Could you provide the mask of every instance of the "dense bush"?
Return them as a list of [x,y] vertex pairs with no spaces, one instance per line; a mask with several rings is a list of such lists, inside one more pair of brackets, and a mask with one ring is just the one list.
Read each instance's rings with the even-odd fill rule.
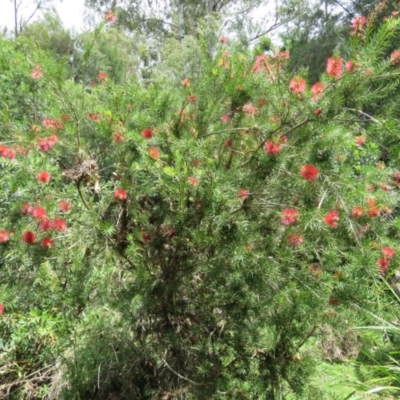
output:
[[[316,360],[303,348],[313,336],[323,341],[326,326],[341,333],[360,318],[359,308],[376,310],[376,287],[394,272],[400,225],[395,194],[400,181],[397,169],[398,123],[390,113],[371,117],[363,109],[398,89],[398,52],[383,58],[386,45],[399,30],[400,20],[390,17],[377,33],[351,41],[346,60],[336,54],[327,60],[326,72],[317,84],[308,88],[304,71],[293,77],[284,70],[289,54],[282,52],[257,55],[237,51],[222,40],[218,52],[210,56],[206,42],[199,41],[201,63],[193,76],[168,76],[144,85],[134,77],[116,86],[101,70],[94,85],[87,85],[84,75],[80,86],[67,78],[67,66],[40,51],[1,40],[1,52],[3,105],[0,111],[1,167],[0,283],[2,360],[1,390],[13,398],[29,397],[123,399],[182,398],[209,399],[284,398],[289,392],[307,397],[307,385]],[[90,61],[90,47],[83,57]]]

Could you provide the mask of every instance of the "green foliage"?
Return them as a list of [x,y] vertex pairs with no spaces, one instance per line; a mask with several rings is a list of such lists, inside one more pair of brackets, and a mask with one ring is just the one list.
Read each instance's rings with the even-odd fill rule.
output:
[[[400,21],[394,18],[349,51],[352,57],[357,54],[357,69],[335,78],[325,73],[319,78],[326,88],[317,100],[309,87],[296,91],[283,54],[253,56],[219,43],[210,51],[210,36],[196,41],[191,37],[165,48],[171,55],[160,72],[144,82],[126,72],[130,61],[120,65],[112,48],[121,33],[102,24],[93,33],[83,34],[78,84],[68,77],[67,61],[21,41],[15,45],[3,39],[0,62],[4,67],[5,111],[0,114],[2,147],[0,186],[5,189],[0,199],[2,241],[0,245],[0,301],[5,307],[0,319],[0,334],[5,354],[2,360],[9,370],[2,386],[16,398],[48,396],[63,399],[119,398],[124,399],[180,398],[185,399],[307,398],[315,389],[308,386],[317,362],[305,347],[314,338],[323,343],[328,331],[344,337],[349,324],[360,320],[359,307],[375,311],[378,295],[370,288],[382,286],[386,270],[376,265],[383,248],[394,248],[398,235],[396,153],[387,146],[397,145],[398,123],[390,113],[374,117],[363,111],[370,104],[398,90],[398,70],[381,50],[400,28]],[[395,255],[387,274],[394,274]],[[300,69],[298,81],[307,73]],[[357,146],[358,137],[367,139]]]

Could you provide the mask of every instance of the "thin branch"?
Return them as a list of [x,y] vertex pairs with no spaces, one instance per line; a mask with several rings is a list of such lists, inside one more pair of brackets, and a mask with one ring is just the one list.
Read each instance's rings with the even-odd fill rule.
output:
[[190,379],[183,376],[171,368],[168,363],[167,363],[165,359],[162,359],[163,362],[168,369],[175,374],[180,378],[193,384],[194,385],[199,385],[199,384],[195,382]]

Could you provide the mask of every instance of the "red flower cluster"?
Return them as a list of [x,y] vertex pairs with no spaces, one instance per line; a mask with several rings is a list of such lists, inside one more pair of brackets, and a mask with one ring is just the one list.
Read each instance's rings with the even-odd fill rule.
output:
[[297,76],[292,78],[289,84],[289,87],[292,92],[300,97],[300,93],[304,92],[306,89],[306,81],[301,77],[300,77]]
[[44,118],[42,121],[43,126],[47,129],[50,129],[59,130],[63,129],[63,124],[59,121],[55,119],[48,118]]
[[284,216],[281,220],[284,225],[292,225],[296,223],[298,219],[299,215],[299,212],[295,209],[291,208],[287,208],[282,211],[283,216]]
[[281,145],[279,144],[277,144],[271,141],[267,141],[265,144],[265,149],[267,153],[271,155],[275,155],[278,154],[281,149]]
[[354,72],[356,69],[356,64],[351,60],[350,60],[346,62],[345,67],[347,72]]
[[1,316],[4,312],[4,305],[2,304],[0,304],[0,314]]
[[390,264],[390,260],[394,257],[395,253],[395,250],[391,248],[387,247],[386,247],[382,249],[383,258],[378,259],[376,263],[379,269],[382,276],[384,276]]
[[11,148],[8,147],[3,144],[0,144],[0,156],[4,158],[12,160],[15,159],[16,155],[16,153],[15,149]]
[[123,189],[117,189],[114,193],[114,197],[116,200],[123,201],[127,200],[127,192]]
[[36,80],[38,80],[42,78],[43,76],[43,72],[41,66],[37,65],[35,65],[35,66],[31,72],[31,77]]
[[112,139],[115,143],[120,144],[124,142],[125,140],[125,138],[122,132],[118,130],[117,129],[112,137]]
[[141,133],[142,136],[147,140],[151,139],[153,137],[153,133],[151,129],[149,128],[145,128]]
[[113,10],[112,12],[111,10],[106,13],[105,18],[106,22],[111,23],[115,23],[117,21],[117,17],[114,15]]
[[368,209],[368,215],[371,217],[375,217],[379,215],[381,211],[381,210],[376,204],[376,200],[373,198],[369,198],[367,199]]
[[353,18],[351,22],[352,26],[352,28],[351,35],[355,36],[361,34],[365,25],[367,22],[367,21],[366,17],[362,16],[358,16],[358,17]]
[[94,113],[88,113],[87,115],[87,119],[95,122],[98,123],[100,122],[100,116],[98,114]]
[[337,79],[341,76],[342,72],[343,64],[342,59],[339,57],[329,57],[327,61],[326,72],[331,76],[336,79]]
[[158,149],[154,147],[149,147],[148,152],[149,150],[149,153],[152,158],[157,159],[160,157],[160,154]]
[[186,87],[190,87],[191,83],[189,79],[187,78],[183,79],[181,82],[182,86]]
[[53,239],[49,237],[47,237],[43,239],[41,243],[42,247],[46,249],[51,248],[55,246],[55,243]]
[[339,213],[337,210],[333,210],[326,214],[323,220],[324,222],[334,228],[337,228],[339,219]]
[[[41,207],[36,207],[31,209],[33,210],[30,212],[29,213],[29,208],[26,209],[26,212],[23,211],[23,213],[27,213],[25,214],[31,213],[36,220],[40,221],[46,218],[47,218],[47,213],[45,209]],[[30,203],[26,203],[24,204],[28,204]]]
[[9,239],[9,234],[4,230],[0,230],[0,243],[4,243],[8,241]]
[[59,140],[56,134],[52,134],[51,136],[43,138],[38,139],[37,145],[41,151],[46,152],[52,149],[54,146],[58,141]]
[[397,65],[400,65],[400,50],[395,50],[391,53],[390,60],[391,62]]
[[41,171],[37,176],[38,180],[43,183],[47,183],[49,182],[51,178],[50,174],[46,171]]
[[292,233],[288,238],[288,244],[291,245],[295,246],[299,245],[304,242],[304,237],[301,235],[297,233]]
[[196,187],[198,184],[198,179],[194,177],[188,177],[188,180],[189,184],[193,186],[194,187]]
[[240,189],[238,193],[239,198],[244,201],[249,195],[249,193],[250,193],[248,189]]
[[318,169],[315,166],[311,165],[305,165],[301,167],[300,172],[301,176],[305,179],[311,181],[315,180],[318,177],[319,173]]
[[254,118],[256,114],[258,108],[250,103],[246,103],[243,107],[243,112],[248,116]]
[[356,136],[355,139],[357,145],[359,146],[363,146],[365,144],[366,140],[366,138],[362,136]]
[[69,212],[71,210],[72,206],[70,202],[66,200],[61,200],[59,203],[59,210],[62,212]]
[[25,243],[30,244],[34,244],[36,241],[36,234],[31,231],[25,231],[23,234],[22,238]]
[[363,214],[363,210],[361,206],[357,206],[352,209],[352,216],[356,218],[360,218]]
[[314,84],[311,89],[311,93],[313,94],[313,101],[317,101],[322,95],[322,94],[326,87],[327,86],[320,82],[318,82]]
[[103,71],[100,71],[97,76],[98,79],[101,80],[106,80],[107,78],[107,73]]
[[65,231],[67,226],[66,221],[64,219],[60,219],[56,218],[53,221],[53,228],[58,231]]

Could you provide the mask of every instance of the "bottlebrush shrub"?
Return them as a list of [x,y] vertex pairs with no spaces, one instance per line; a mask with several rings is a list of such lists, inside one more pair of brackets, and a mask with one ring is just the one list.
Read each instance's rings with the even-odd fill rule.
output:
[[[16,125],[3,137],[23,150],[15,159],[0,159],[2,230],[15,233],[0,245],[0,301],[7,311],[7,319],[0,317],[0,330],[10,363],[17,363],[28,377],[58,357],[65,359],[64,398],[123,396],[133,398],[183,392],[189,397],[220,399],[222,395],[279,398],[282,390],[302,394],[315,361],[302,349],[310,338],[323,334],[323,323],[339,330],[360,315],[352,311],[355,303],[371,309],[377,302],[373,289],[394,273],[397,253],[383,275],[377,264],[384,248],[396,248],[400,223],[396,206],[398,152],[388,153],[388,147],[399,146],[399,125],[389,112],[372,116],[377,99],[390,102],[393,89],[399,90],[398,70],[383,52],[387,40],[399,31],[400,21],[389,18],[373,36],[349,46],[349,58],[357,59],[357,70],[332,74],[331,67],[319,79],[324,88],[316,97],[306,82],[299,97],[291,89],[292,77],[285,69],[286,56],[239,54],[225,49],[203,64],[198,75],[177,77],[177,82],[189,78],[190,86],[165,82],[142,86],[134,79],[118,87],[110,77],[97,86],[87,88],[63,79],[63,65],[45,56],[4,70],[16,94],[24,88],[14,82],[21,76],[31,82],[32,92],[23,93],[28,104],[42,98],[33,113],[22,107],[18,122],[1,113],[2,122]],[[39,316],[57,319],[58,329],[49,328],[36,339],[21,338],[21,351],[14,351],[19,321]],[[60,137],[49,152],[37,147],[37,138],[48,135],[43,119]],[[52,224],[41,230],[42,221],[27,211],[41,208]],[[8,55],[1,51],[2,63],[23,56],[7,42]],[[25,246],[21,238],[26,231],[35,232],[35,242]],[[46,171],[52,179],[46,184],[37,181],[37,171]],[[44,73],[40,80],[32,80],[31,70],[38,64]],[[142,140],[143,126],[152,126],[152,140]],[[362,147],[356,144],[357,136],[369,137]],[[337,65],[345,65],[346,59],[334,54]],[[267,142],[280,148],[269,155]],[[196,94],[196,102],[187,102],[187,96]],[[117,131],[125,140],[114,140]],[[59,205],[67,198],[69,207]],[[22,379],[13,390],[27,382]]]

